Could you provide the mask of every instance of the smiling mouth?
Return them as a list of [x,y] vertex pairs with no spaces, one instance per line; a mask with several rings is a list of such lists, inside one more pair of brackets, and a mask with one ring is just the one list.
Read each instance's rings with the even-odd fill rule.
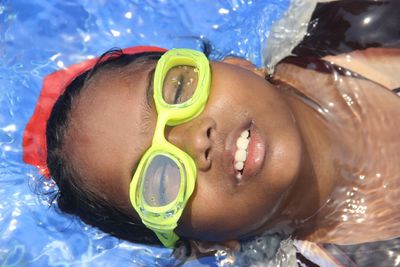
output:
[[223,156],[223,168],[229,176],[233,178],[238,185],[244,182],[249,178],[257,175],[262,171],[266,157],[266,149],[267,143],[265,137],[261,129],[259,129],[253,120],[245,122],[244,123],[231,131],[226,138]]
[[236,179],[240,184],[244,178],[245,179],[254,176],[261,172],[264,164],[266,151],[266,141],[264,136],[260,130],[253,121],[237,136],[232,153],[233,158],[231,162]]
[[242,177],[247,157],[247,152],[250,141],[250,129],[246,129],[241,133],[236,142],[236,147],[237,147],[234,158],[234,167],[236,171],[236,178],[240,181]]

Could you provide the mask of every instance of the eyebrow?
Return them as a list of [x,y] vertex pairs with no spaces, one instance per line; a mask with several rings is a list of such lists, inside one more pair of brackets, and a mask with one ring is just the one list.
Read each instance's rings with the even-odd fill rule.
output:
[[147,85],[145,91],[145,100],[141,101],[142,113],[142,118],[139,125],[141,135],[148,135],[150,120],[152,118],[155,108],[153,97],[153,80],[155,69],[156,68],[152,68],[147,74],[146,81]]
[[[141,132],[144,134],[147,134],[147,131],[149,123],[148,122],[154,107],[153,102],[153,81],[155,69],[155,67],[148,72],[146,79],[147,79],[146,98],[146,102],[144,106],[144,110],[145,114],[143,117],[143,121],[142,121],[141,125],[144,129],[143,128]],[[142,154],[137,161],[135,161],[131,170],[131,175],[132,173],[131,181],[133,177],[142,158],[143,154]]]
[[154,68],[148,72],[147,79],[147,83],[148,83],[146,91],[146,102],[147,106],[150,110],[154,108],[153,105],[153,82],[155,70],[155,68]]

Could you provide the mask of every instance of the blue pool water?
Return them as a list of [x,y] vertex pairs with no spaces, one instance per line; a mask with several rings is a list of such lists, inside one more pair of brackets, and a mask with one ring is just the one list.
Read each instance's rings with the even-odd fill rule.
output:
[[[21,139],[25,125],[31,115],[40,90],[43,77],[55,70],[101,54],[112,47],[122,47],[151,44],[167,48],[178,47],[199,48],[199,42],[189,36],[208,38],[213,46],[212,58],[217,59],[230,54],[246,57],[260,66],[262,48],[270,26],[288,8],[289,0],[254,1],[236,0],[203,1],[165,0],[121,0],[117,1],[63,0],[46,1],[38,0],[0,0],[0,234],[0,266],[127,266],[165,266],[177,264],[177,260],[170,256],[172,250],[152,247],[120,241],[84,224],[73,217],[58,213],[54,207],[48,204],[49,198],[45,193],[52,191],[53,185],[50,181],[42,182],[34,167],[25,165],[22,161]],[[221,252],[219,255],[186,262],[184,266],[221,266],[231,264]]]

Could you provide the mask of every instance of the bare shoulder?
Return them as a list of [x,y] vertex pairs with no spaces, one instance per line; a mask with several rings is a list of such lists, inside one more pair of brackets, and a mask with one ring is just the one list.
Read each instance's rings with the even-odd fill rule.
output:
[[400,87],[400,48],[369,48],[364,50],[358,50],[338,55],[330,56],[325,56],[323,59],[331,62],[339,66],[341,66],[358,73],[362,75],[370,80],[380,84],[385,87],[392,90]]

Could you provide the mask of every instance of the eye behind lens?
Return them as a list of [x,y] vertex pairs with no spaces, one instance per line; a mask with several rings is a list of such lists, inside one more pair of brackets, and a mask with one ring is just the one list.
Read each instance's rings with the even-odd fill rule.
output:
[[196,91],[198,79],[198,71],[195,67],[187,65],[183,65],[179,66],[176,66],[170,69],[164,79],[163,84],[163,98],[166,103],[171,104],[180,104],[185,102],[189,100],[193,96],[195,91]]
[[155,207],[159,207],[167,205],[176,199],[180,189],[181,181],[180,169],[176,162],[170,158],[164,155],[157,155],[152,159],[147,168],[143,176],[142,187],[142,192],[144,199],[148,205]]

